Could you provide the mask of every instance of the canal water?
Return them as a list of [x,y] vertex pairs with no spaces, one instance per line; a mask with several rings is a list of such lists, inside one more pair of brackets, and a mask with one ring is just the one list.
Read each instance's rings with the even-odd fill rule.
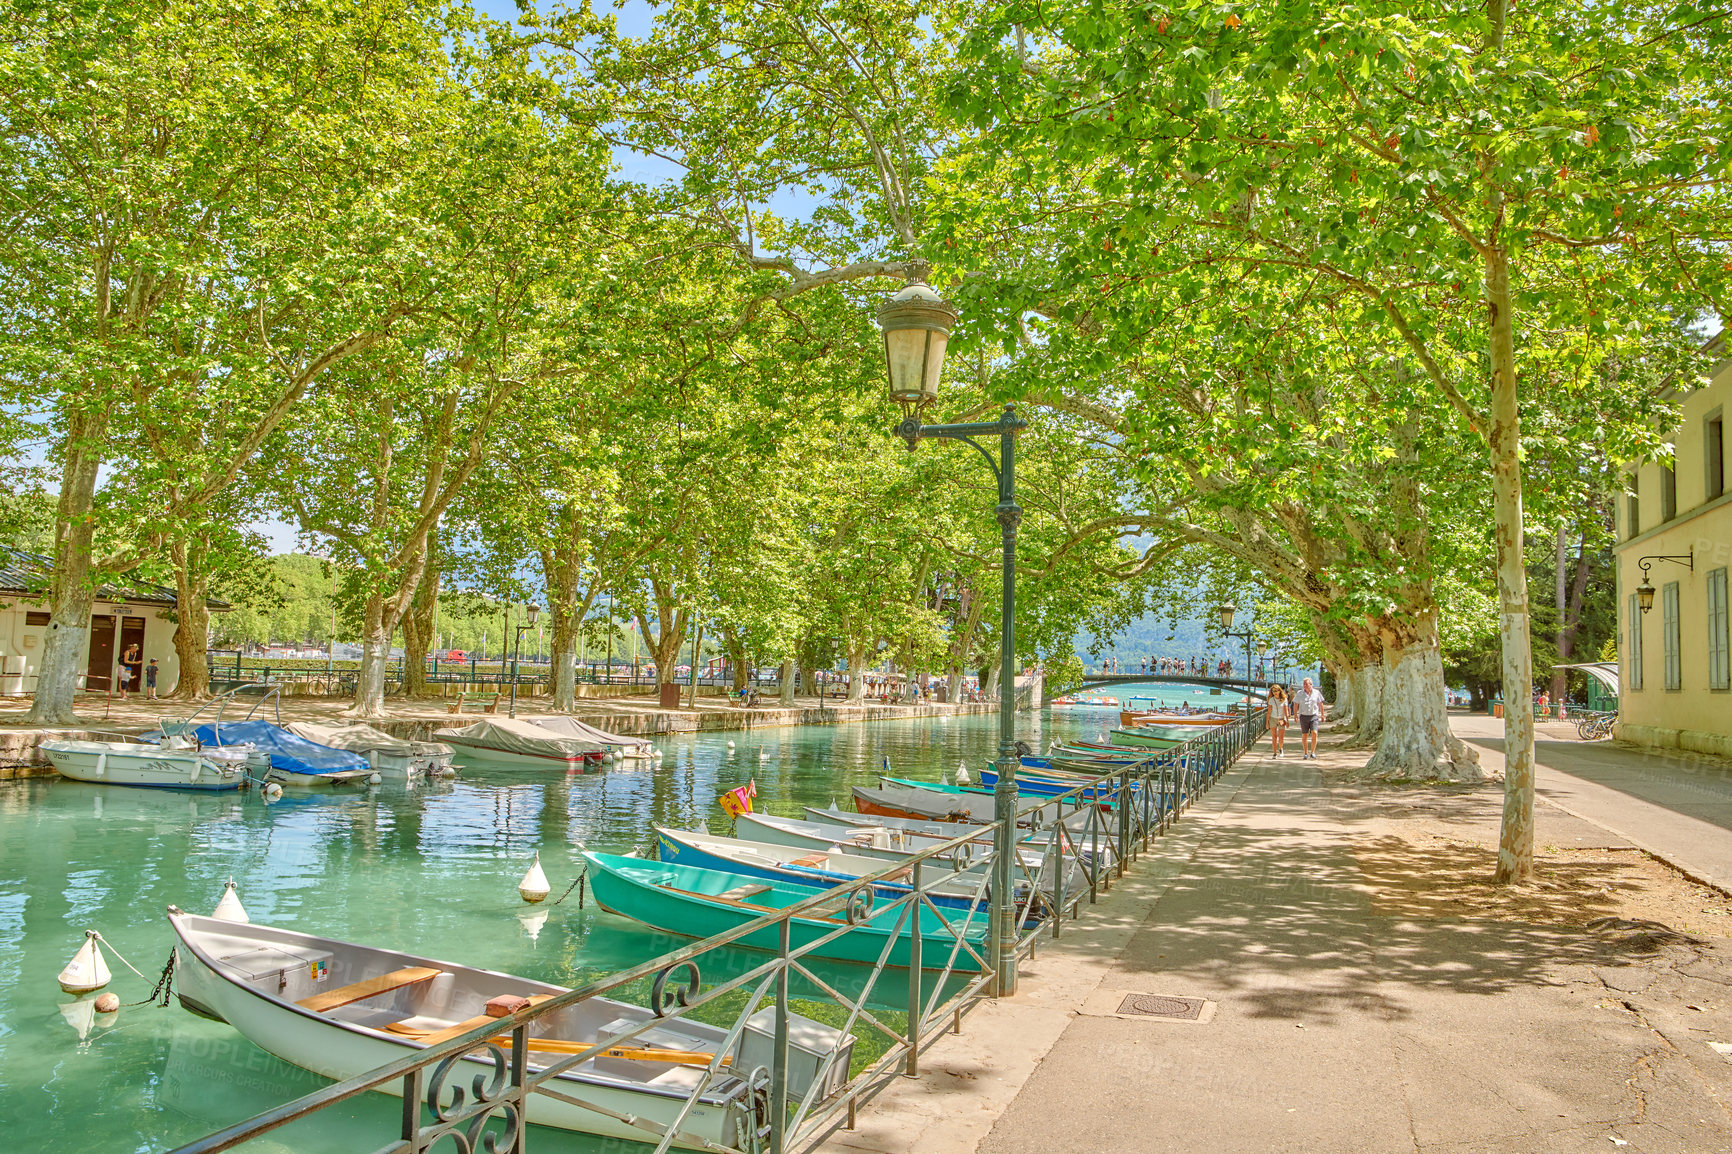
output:
[[[193,1139],[327,1084],[261,1051],[230,1028],[173,1007],[127,1006],[109,1023],[92,1022],[88,1004],[61,993],[54,979],[91,927],[108,939],[114,991],[124,1004],[146,999],[173,945],[164,906],[208,914],[231,876],[253,921],[573,985],[666,952],[684,943],[570,899],[560,906],[526,907],[515,887],[537,851],[558,897],[575,876],[581,848],[618,852],[651,846],[653,824],[689,829],[720,816],[714,801],[721,791],[756,780],[759,810],[788,815],[836,799],[847,809],[851,785],[873,783],[886,756],[901,776],[931,778],[963,761],[977,771],[995,751],[997,717],[978,716],[657,738],[667,757],[654,769],[626,762],[604,774],[572,775],[470,762],[455,781],[316,795],[295,792],[268,806],[253,792],[211,795],[131,789],[40,778],[0,784],[0,1101],[9,1141],[22,1148],[155,1152]],[[394,1137],[401,1113],[396,1100],[369,1094],[246,1147],[303,1154],[377,1148]],[[1053,739],[1097,736],[1117,720],[1112,709],[1072,707],[1018,717],[1018,736],[1043,749]],[[536,1150],[589,1152],[603,1148],[598,1139],[537,1129]],[[745,970],[764,954],[706,958],[705,981]],[[145,974],[137,978],[115,956],[116,951]],[[1192,701],[1223,703],[1203,691]]]

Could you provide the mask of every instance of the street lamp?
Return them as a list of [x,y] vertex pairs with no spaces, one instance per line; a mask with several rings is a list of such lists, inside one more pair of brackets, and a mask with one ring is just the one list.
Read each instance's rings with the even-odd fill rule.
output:
[[527,607],[526,623],[515,627],[513,643],[511,695],[508,716],[515,719],[515,708],[518,680],[518,664],[521,652],[521,639],[523,632],[535,626],[539,611],[539,607],[533,604]]
[[1653,561],[1668,561],[1684,565],[1693,573],[1693,548],[1685,555],[1649,555],[1639,558],[1638,562],[1643,574],[1641,585],[1636,590],[1639,609],[1644,615],[1651,610],[1656,592],[1650,581],[1649,574]]
[[1235,615],[1235,606],[1231,603],[1223,603],[1218,610],[1224,636],[1244,638],[1246,655],[1245,670],[1246,689],[1245,696],[1246,718],[1250,717],[1251,707],[1251,656],[1252,644],[1255,634],[1251,631],[1232,631]]
[[[994,793],[995,839],[990,911],[997,997],[1015,994],[1017,928],[1012,895],[1019,757],[1015,737],[1015,544],[1022,513],[1014,498],[1015,437],[1027,425],[1008,404],[995,422],[922,425],[921,412],[936,399],[949,333],[959,314],[929,287],[916,279],[893,296],[880,308],[877,319],[884,337],[890,396],[901,405],[905,417],[895,430],[912,452],[923,438],[962,440],[981,454],[997,481],[998,499],[995,510],[1002,534],[1002,577],[999,774]],[[997,461],[975,436],[999,436]]]

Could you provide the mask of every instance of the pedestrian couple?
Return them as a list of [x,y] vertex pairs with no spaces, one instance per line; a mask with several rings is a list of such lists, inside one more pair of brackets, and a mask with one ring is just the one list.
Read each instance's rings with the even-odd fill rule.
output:
[[1281,686],[1272,687],[1268,698],[1269,724],[1273,754],[1277,758],[1284,757],[1285,735],[1290,718],[1297,717],[1300,728],[1302,751],[1302,759],[1315,759],[1319,725],[1324,718],[1325,702],[1308,676],[1291,698]]

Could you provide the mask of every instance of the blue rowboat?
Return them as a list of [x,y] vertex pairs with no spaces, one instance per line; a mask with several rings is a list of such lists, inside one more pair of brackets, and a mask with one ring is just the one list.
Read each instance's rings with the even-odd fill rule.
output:
[[[734,929],[828,891],[823,887],[763,879],[743,874],[585,851],[590,892],[604,909],[676,935],[701,939]],[[789,920],[790,945],[797,949],[836,933],[805,956],[874,965],[882,954],[889,965],[907,969],[911,960],[910,914],[903,906],[887,907],[867,889],[857,895],[836,895],[835,904]],[[984,904],[971,915],[948,917],[926,908],[916,910],[922,945],[922,968],[945,969],[955,951],[955,969],[973,971],[984,968],[975,955],[986,958],[988,911]],[[773,951],[779,949],[780,929],[771,925],[736,940],[735,945]]]
[[[1085,784],[1082,780],[1068,781],[1043,775],[1031,770],[1018,773],[1016,782],[1019,801],[1036,801],[1067,794]],[[909,788],[926,789],[946,793],[958,793],[992,796],[998,777],[996,771],[989,769],[980,773],[980,786],[960,786],[909,779],[893,778],[881,779],[888,784]],[[1102,806],[1110,807],[1117,792],[1116,786],[1109,785],[1098,788],[1092,787],[1078,795],[1078,799],[1095,800],[1098,794]]]

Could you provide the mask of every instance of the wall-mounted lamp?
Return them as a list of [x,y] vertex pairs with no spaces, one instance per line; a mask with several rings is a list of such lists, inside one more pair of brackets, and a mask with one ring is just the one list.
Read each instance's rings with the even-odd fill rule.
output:
[[1642,582],[1636,591],[1640,610],[1644,615],[1652,608],[1655,591],[1648,576],[1653,561],[1668,561],[1684,565],[1693,573],[1693,548],[1685,555],[1648,555],[1638,559],[1638,564],[1643,574]]

